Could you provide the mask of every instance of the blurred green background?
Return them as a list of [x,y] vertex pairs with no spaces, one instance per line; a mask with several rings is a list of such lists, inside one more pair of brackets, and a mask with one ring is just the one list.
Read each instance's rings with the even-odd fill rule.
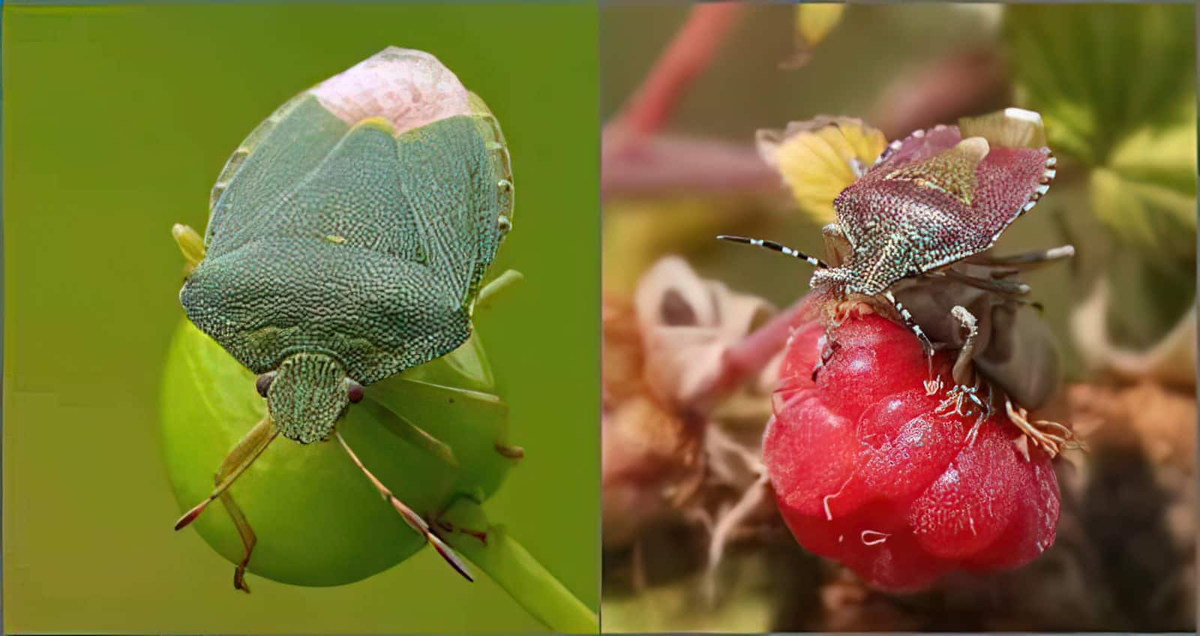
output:
[[363,582],[339,588],[300,588],[253,577],[250,597],[231,589],[231,567],[194,533],[170,530],[180,508],[170,493],[159,447],[158,392],[167,343],[182,314],[177,299],[182,261],[169,233],[174,221],[204,228],[209,188],[230,153],[250,130],[288,97],[390,45],[431,51],[489,103],[508,137],[518,194],[514,226],[492,270],[519,267],[527,279],[502,297],[480,326],[501,389],[511,408],[511,439],[528,453],[485,509],[574,593],[595,609],[599,597],[598,295],[596,7],[581,5],[238,5],[51,8],[6,6],[3,15],[4,300],[3,559],[5,632],[211,632],[238,633],[541,631],[542,627],[487,578],[465,584],[430,550]]

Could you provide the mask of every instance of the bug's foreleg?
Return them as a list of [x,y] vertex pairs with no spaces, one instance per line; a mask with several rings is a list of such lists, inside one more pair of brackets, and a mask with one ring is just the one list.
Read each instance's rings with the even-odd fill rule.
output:
[[210,503],[222,495],[258,457],[278,434],[278,430],[274,425],[269,416],[265,416],[237,443],[224,460],[219,471],[225,475],[217,484],[209,496],[186,513],[176,522],[175,529],[179,530],[191,523],[205,508]]
[[243,513],[233,500],[228,489],[262,453],[278,434],[278,430],[274,425],[269,416],[265,416],[241,439],[223,460],[214,477],[215,487],[210,495],[182,516],[175,524],[175,530],[180,530],[195,520],[214,499],[220,498],[227,511],[230,515],[242,540],[244,551],[243,558],[235,570],[234,583],[236,588],[249,592],[244,580],[244,574],[256,541],[255,536]]
[[933,367],[933,358],[935,351],[933,344],[921,328],[915,321],[910,313],[896,297],[889,291],[884,291],[883,296],[899,314],[908,328],[916,335],[926,356],[927,364],[927,379],[924,383],[927,395],[935,395],[941,388],[940,378],[935,377]]
[[368,470],[338,431],[335,430],[334,434],[343,448],[355,464],[367,477],[370,482],[401,516],[406,523],[414,530],[423,535],[426,540],[458,573],[469,581],[474,580],[465,564],[455,551],[438,537],[424,519],[400,500],[376,477]]
[[204,258],[206,251],[203,239],[191,226],[176,223],[172,228],[172,235],[185,260],[184,271],[185,277],[189,276]]

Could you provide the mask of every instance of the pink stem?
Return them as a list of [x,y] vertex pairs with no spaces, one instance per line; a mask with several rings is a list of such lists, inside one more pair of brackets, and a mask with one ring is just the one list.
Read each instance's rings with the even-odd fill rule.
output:
[[693,7],[686,21],[657,60],[640,87],[611,126],[627,131],[630,142],[635,143],[656,133],[668,118],[682,96],[711,62],[724,36],[730,31],[743,7],[737,3],[713,3]]

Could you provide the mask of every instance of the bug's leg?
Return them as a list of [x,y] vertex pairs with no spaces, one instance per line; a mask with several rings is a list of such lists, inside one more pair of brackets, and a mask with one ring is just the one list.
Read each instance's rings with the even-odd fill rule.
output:
[[392,432],[415,447],[440,460],[449,466],[458,467],[459,463],[451,447],[405,417],[393,411],[374,399],[363,401],[360,405]]
[[1037,250],[1000,257],[993,256],[987,253],[970,257],[966,261],[974,263],[993,267],[1033,268],[1074,257],[1075,251],[1073,245],[1064,245],[1043,250]]
[[[952,412],[964,417],[975,413],[976,421],[965,438],[968,444],[973,443],[983,422],[992,416],[992,387],[983,378],[974,372],[973,361],[978,333],[977,319],[963,306],[955,306],[951,311],[952,316],[957,319],[967,334],[952,369],[952,375],[955,385],[948,393],[947,399],[940,404],[937,412],[948,411],[948,405],[952,399],[955,406]],[[980,391],[986,386],[989,395],[986,400],[981,398]]]
[[509,288],[523,280],[523,273],[513,269],[507,269],[500,275],[486,284],[479,292],[474,303],[473,308],[486,308],[490,307],[491,301],[501,292]]
[[279,433],[269,416],[265,416],[239,441],[222,462],[219,472],[224,474],[208,497],[179,518],[174,527],[179,530],[185,527],[201,514],[208,504],[222,495],[261,454]]
[[965,437],[965,443],[968,445],[972,445],[977,438],[979,430],[986,418],[983,411],[980,411],[973,426]]
[[822,348],[821,353],[812,371],[811,380],[816,383],[819,372],[828,362],[832,358],[834,354],[841,345],[831,339],[826,334],[826,345]]
[[[231,494],[227,491],[219,497],[227,512],[231,518],[243,543],[243,557],[235,569],[234,580],[234,587],[249,594],[250,590],[245,581],[244,576],[254,548],[256,544],[256,537],[251,526],[241,510],[234,501]],[[215,476],[218,482],[223,477],[220,470]]]
[[1027,284],[1003,279],[989,278],[980,278],[967,275],[949,268],[946,272],[947,277],[973,287],[1008,297],[1019,297],[1028,295],[1032,290]]
[[248,521],[227,490],[245,470],[255,461],[279,433],[268,415],[262,419],[241,439],[224,459],[214,476],[214,491],[209,497],[193,508],[176,522],[175,529],[179,530],[191,523],[213,499],[219,498],[234,524],[243,545],[243,557],[235,569],[234,578],[234,587],[249,593],[250,589],[245,582],[244,575],[256,542],[256,537]]
[[956,306],[951,309],[951,315],[955,318],[966,333],[966,337],[957,357],[952,369],[952,376],[956,384],[965,386],[971,384],[973,372],[973,359],[978,336],[978,330],[977,319],[965,307]]
[[935,395],[942,387],[940,378],[935,377],[933,369],[933,358],[935,351],[933,344],[900,301],[888,290],[882,294],[899,314],[908,328],[916,335],[926,356],[927,364],[927,379],[924,383],[927,395]]
[[192,227],[182,224],[175,224],[172,228],[172,235],[185,260],[184,273],[186,277],[190,275],[204,258],[206,250],[203,239]]
[[757,239],[738,236],[724,235],[719,235],[716,239],[760,247],[802,260],[806,261],[812,265],[819,268],[829,268],[826,264],[817,258],[807,255],[799,251],[770,240]]
[[[364,406],[391,431],[415,446],[451,466],[459,466],[458,461],[451,447],[417,424],[400,414],[383,405],[383,400],[367,399],[359,406]],[[413,385],[420,387],[424,394],[434,400],[445,400],[456,405],[473,405],[491,410],[505,410],[502,399],[492,394],[437,384],[412,380]],[[524,458],[524,449],[519,446],[497,442],[492,445],[498,454],[508,459],[518,461]],[[376,385],[374,390],[384,394],[401,395],[386,385]],[[480,428],[479,435],[495,435],[496,431]],[[471,421],[487,420],[487,416],[479,417],[472,416]]]
[[474,496],[459,494],[453,497],[451,501],[440,510],[430,516],[432,524],[448,535],[454,533],[464,534],[473,538],[486,547],[490,525],[485,516],[477,514],[464,514],[464,511],[480,511],[480,503]]
[[474,580],[465,564],[453,549],[444,543],[433,531],[427,522],[410,508],[398,499],[390,490],[369,471],[350,447],[341,434],[335,430],[335,435],[339,442],[355,464],[367,477],[374,487],[378,490],[385,500],[389,502],[411,528],[424,536],[426,540],[442,557],[448,563],[461,575],[469,581]]
[[[253,550],[256,544],[256,537],[246,517],[234,500],[230,492],[226,490],[218,496],[234,524],[243,544],[243,557],[235,569],[234,580],[234,588],[250,593],[250,589],[245,582],[244,576]],[[238,467],[240,459],[235,446],[235,451],[226,456],[214,476],[214,484],[218,485]]]

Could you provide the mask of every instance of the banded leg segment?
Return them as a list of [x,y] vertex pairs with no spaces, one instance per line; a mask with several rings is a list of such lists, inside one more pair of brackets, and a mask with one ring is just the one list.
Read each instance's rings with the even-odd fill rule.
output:
[[819,268],[829,268],[826,264],[820,260],[804,253],[776,242],[768,240],[728,235],[719,235],[716,239],[732,242],[745,244],[763,248],[773,251],[805,261]]
[[908,328],[916,335],[926,355],[928,371],[928,375],[924,385],[928,395],[934,395],[942,387],[939,379],[935,378],[933,370],[933,358],[935,350],[932,342],[913,318],[911,314],[895,296],[889,291],[884,291],[883,296],[899,314]]

